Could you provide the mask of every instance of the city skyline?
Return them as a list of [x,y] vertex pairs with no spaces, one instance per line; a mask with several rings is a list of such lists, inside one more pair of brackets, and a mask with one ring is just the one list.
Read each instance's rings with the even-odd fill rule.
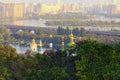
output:
[[[86,4],[90,3],[92,4],[101,3],[112,3],[112,0],[88,0],[90,1],[86,0],[60,0],[61,2],[68,3],[76,2],[77,3],[88,3]],[[31,2],[44,3],[54,3],[58,1],[59,0],[3,0],[5,1],[1,0],[0,1],[1,2]],[[118,3],[120,3],[120,1],[118,0]]]

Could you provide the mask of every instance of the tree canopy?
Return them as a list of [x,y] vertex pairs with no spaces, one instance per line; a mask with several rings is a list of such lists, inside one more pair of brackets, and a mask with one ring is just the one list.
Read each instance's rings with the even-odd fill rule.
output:
[[[42,55],[38,54],[33,57],[34,56],[21,56],[16,53],[15,49],[11,47],[6,45],[7,46],[0,45],[0,80],[119,80],[120,78],[120,63],[119,65],[120,59],[120,43],[114,45],[110,44],[96,43],[98,42],[90,41],[83,41],[76,43],[76,45],[77,46],[71,49],[66,49],[66,51],[64,51],[50,52],[52,53],[48,55],[46,54]],[[67,51],[71,54],[77,54],[77,56],[67,56]]]

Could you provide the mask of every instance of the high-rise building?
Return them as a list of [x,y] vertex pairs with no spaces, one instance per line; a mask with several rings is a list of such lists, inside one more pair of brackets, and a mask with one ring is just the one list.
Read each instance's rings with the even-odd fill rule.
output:
[[120,13],[120,5],[118,4],[118,0],[112,0],[112,5],[111,3],[108,7],[108,14],[116,14]]
[[55,14],[61,11],[62,9],[62,5],[63,5],[59,0],[57,3],[53,4],[41,4],[40,14]]
[[111,0],[114,2],[111,2],[115,5],[118,4],[118,0]]
[[0,3],[0,16],[2,16],[4,18],[22,18],[23,16],[23,5],[24,4],[20,3],[15,2],[17,3],[3,2],[5,3]]
[[70,12],[71,10],[70,6],[66,4],[63,4],[61,11],[64,12]]
[[71,4],[71,11],[76,12],[80,11],[79,10],[79,4],[78,3],[75,3]]

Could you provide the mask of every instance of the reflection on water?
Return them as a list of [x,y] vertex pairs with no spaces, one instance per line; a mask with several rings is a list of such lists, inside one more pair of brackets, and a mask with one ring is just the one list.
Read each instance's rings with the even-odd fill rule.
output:
[[13,21],[7,20],[3,20],[5,21],[0,21],[0,24],[15,25],[19,25],[22,26],[20,25],[26,26],[30,26],[43,27],[49,27],[44,24],[46,21],[44,20],[11,20]]
[[[33,26],[40,27],[50,27],[54,28],[58,26],[51,26],[45,25],[46,20],[47,21],[51,21],[53,19],[45,19],[47,20],[39,19],[31,19],[29,20],[0,20],[0,24],[4,24],[13,25],[18,25],[22,26],[20,25],[26,26],[30,26],[35,27]],[[97,16],[92,19],[83,19],[83,21],[92,21],[90,20],[95,21],[106,21],[110,22],[111,21],[120,22],[120,19],[118,18],[110,18],[101,16]],[[62,20],[60,19],[56,19],[56,21]]]
[[[24,53],[28,50],[31,50],[30,47],[22,47],[18,45],[14,45],[10,44],[11,47],[15,48],[18,54],[23,53]],[[47,48],[43,48],[43,50],[42,48],[43,52],[47,50],[51,50]],[[40,50],[39,47],[38,50]]]
[[6,21],[0,21],[0,24],[4,24],[13,25],[22,25],[23,23],[23,21],[22,20],[16,21],[8,21],[4,20]]
[[21,47],[18,45],[14,45],[10,44],[10,47],[11,45],[14,49],[15,47],[18,54],[20,53],[24,53],[29,49],[31,48],[29,47]]
[[21,20],[17,21],[13,21],[12,24],[17,25],[22,25],[23,23],[23,21]]
[[46,21],[44,20],[23,20],[22,23],[22,25],[27,26],[32,26],[45,27],[49,27],[44,24]]

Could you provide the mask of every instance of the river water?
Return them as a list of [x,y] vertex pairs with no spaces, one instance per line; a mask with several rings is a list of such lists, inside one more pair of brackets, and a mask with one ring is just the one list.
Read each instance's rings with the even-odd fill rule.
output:
[[10,44],[11,47],[16,48],[16,52],[19,54],[20,53],[24,53],[28,50],[30,50],[30,47],[22,47],[18,45],[14,45]]
[[[15,20],[9,21],[11,20],[4,20],[6,21],[2,20],[4,21],[0,20],[0,24],[15,25],[19,25],[20,26],[21,25],[30,27],[28,26],[33,27],[35,27],[33,26],[38,27],[45,27],[52,28],[56,28],[60,25],[56,26],[51,26],[45,25],[46,20],[47,21],[51,21],[53,19],[45,19],[47,20],[39,19],[32,19],[28,20]],[[96,26],[74,26],[76,29],[76,27],[79,28],[85,28],[87,30],[93,30],[91,29],[96,30],[102,30],[100,31],[107,29],[105,30],[109,29],[107,30],[113,30],[111,29],[115,30],[113,29],[117,30],[115,29],[120,30],[120,27],[116,26],[112,26],[108,28],[107,26],[105,27],[98,26],[100,27]],[[81,21],[91,21],[89,20],[96,21],[106,21],[110,22],[111,21],[120,22],[120,19],[118,18],[109,18],[101,16],[98,16],[92,19],[84,19]],[[62,19],[55,19],[56,21],[60,21]],[[62,26],[65,28],[66,28],[66,26]]]
[[[46,20],[43,20],[39,19],[41,20],[28,20],[18,21],[14,21],[7,24],[21,25],[25,26],[29,26],[32,27],[30,26],[35,27],[33,26],[37,27],[41,27],[54,28],[58,28],[59,24],[58,26],[51,26],[45,25]],[[101,31],[107,31],[116,30],[120,30],[120,27],[116,26],[106,27],[108,26],[101,27],[103,26],[74,26],[74,28],[83,28],[87,30]],[[109,21],[113,21],[115,19],[110,19],[110,20],[109,19],[105,19],[103,18],[103,21]],[[119,22],[120,20],[120,19],[116,19],[115,18],[116,22]],[[92,19],[95,20],[99,20],[99,19]],[[62,26],[65,28],[66,28],[66,26]],[[101,20],[102,20],[101,18],[100,21]],[[47,21],[48,21],[48,20],[47,19]]]
[[51,26],[45,25],[46,20],[38,19],[32,19],[30,20],[15,20],[9,21],[11,20],[6,21],[8,20],[4,21],[0,21],[0,24],[13,25],[23,26],[27,26],[30,27],[28,26],[33,27],[46,27],[55,28],[59,26]]
[[[18,45],[14,45],[10,44],[11,47],[16,48],[16,51],[19,55],[20,53],[24,53],[28,50],[32,50],[31,49],[28,45],[28,47],[23,47],[22,45],[22,47]],[[49,50],[49,48],[43,48],[43,51]]]

